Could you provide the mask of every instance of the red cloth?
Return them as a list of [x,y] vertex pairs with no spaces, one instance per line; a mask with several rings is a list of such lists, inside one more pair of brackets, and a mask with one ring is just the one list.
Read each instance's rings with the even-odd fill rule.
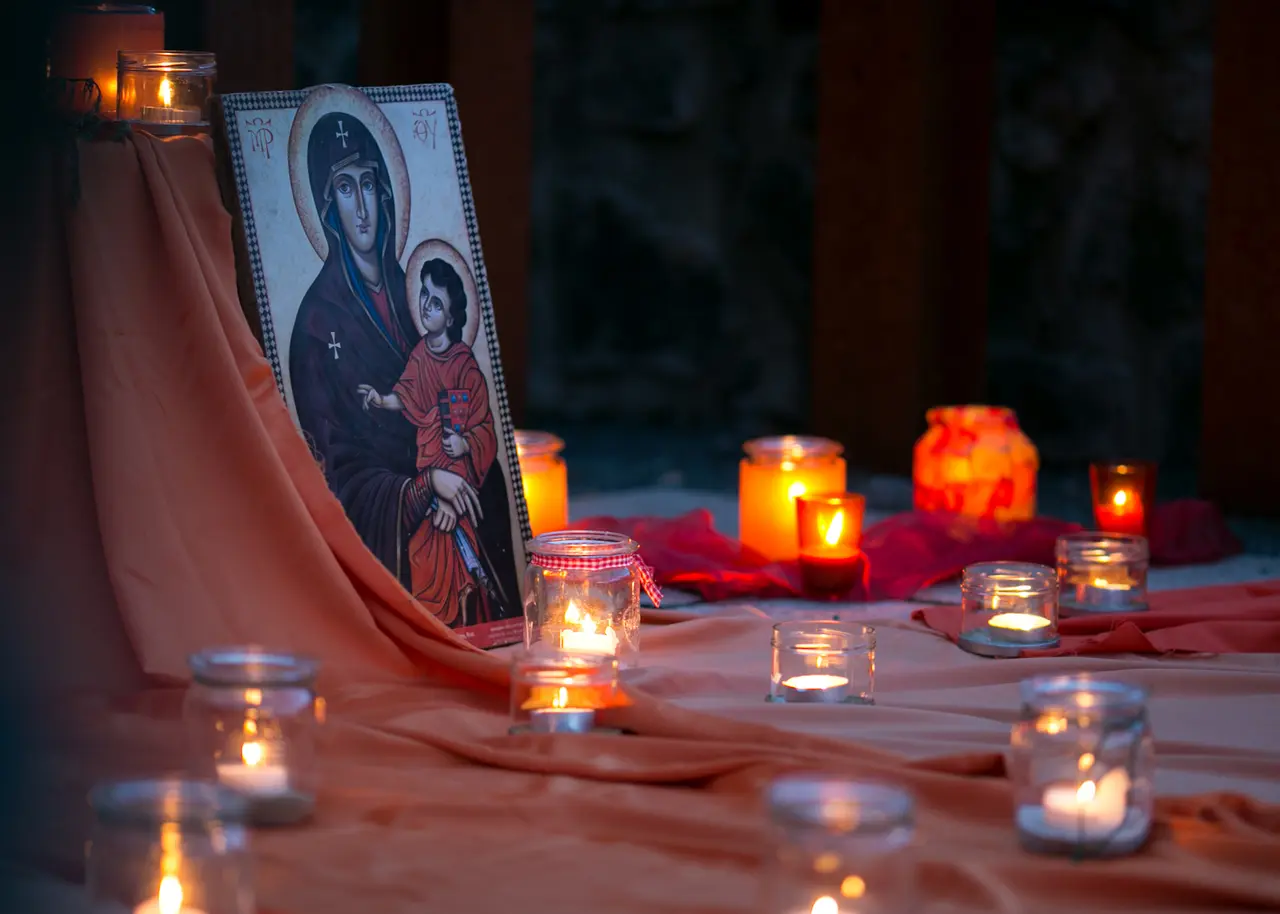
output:
[[[908,598],[921,589],[957,576],[966,565],[983,561],[1023,561],[1054,565],[1057,536],[1082,529],[1079,525],[1042,517],[1016,522],[980,521],[955,515],[909,512],[895,515],[863,531],[864,583],[840,598],[850,601]],[[769,562],[734,539],[716,531],[709,511],[697,510],[675,518],[636,517],[630,518],[596,517],[579,520],[575,527],[619,531],[636,540],[660,585],[695,592],[708,601],[749,598],[803,597],[796,562]],[[1159,505],[1153,514],[1151,543],[1153,564],[1175,565],[1214,561],[1239,552],[1241,547],[1215,506],[1204,501],[1186,500]]]
[[[1024,651],[1022,656],[1052,656],[1125,653],[1280,653],[1280,580],[1262,582],[1210,587],[1150,594],[1148,611],[1123,614],[1093,614],[1064,617],[1059,622],[1060,646],[1052,650]],[[956,641],[960,625],[960,609],[956,606],[932,606],[913,612],[913,618]]]

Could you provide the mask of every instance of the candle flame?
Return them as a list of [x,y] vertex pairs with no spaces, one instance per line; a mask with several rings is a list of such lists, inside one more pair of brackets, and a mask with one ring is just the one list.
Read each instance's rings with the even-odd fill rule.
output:
[[571,600],[565,611],[564,618],[566,624],[575,628],[580,632],[590,635],[601,634],[611,636],[615,633],[611,625],[605,624],[601,632],[601,623],[594,619],[590,613],[580,608]]
[[158,907],[160,914],[180,914],[182,907],[184,893],[179,879],[173,875],[166,875],[161,880],[158,893]]
[[829,896],[822,896],[815,901],[811,909],[811,914],[839,914],[839,906],[836,900]]
[[1095,764],[1095,756],[1091,753],[1086,752],[1081,755],[1078,760],[1078,768],[1082,773],[1088,770]]
[[242,758],[246,766],[254,767],[258,765],[263,761],[264,751],[261,743],[255,740],[246,740],[242,746]]
[[1090,803],[1094,800],[1097,791],[1097,787],[1095,782],[1091,780],[1086,780],[1078,788],[1076,794],[1076,800],[1078,804],[1084,805]]
[[843,879],[841,885],[841,893],[847,898],[860,898],[865,894],[866,888],[866,884],[864,879],[857,875],[850,875]]
[[844,513],[841,509],[832,517],[824,536],[826,543],[833,546],[838,544],[842,535],[844,526]]
[[1123,508],[1126,504],[1128,500],[1128,495],[1127,491],[1123,489],[1119,489],[1114,494],[1112,500],[1115,507],[1119,508]]
[[560,687],[557,693],[553,698],[551,705],[554,708],[567,708],[569,700],[567,688]]
[[797,481],[790,484],[787,491],[789,500],[793,501],[800,496],[805,494],[807,490],[806,485],[802,482]]
[[159,99],[164,107],[172,107],[172,84],[165,76],[160,83],[158,94]]

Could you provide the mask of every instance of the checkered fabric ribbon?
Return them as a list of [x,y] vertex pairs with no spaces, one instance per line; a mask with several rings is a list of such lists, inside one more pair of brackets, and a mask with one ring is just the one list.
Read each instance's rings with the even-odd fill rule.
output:
[[626,568],[634,566],[640,578],[641,585],[655,607],[659,607],[662,596],[661,590],[654,578],[653,569],[645,563],[638,554],[588,557],[578,556],[546,555],[534,552],[530,555],[529,564],[552,570],[567,571],[592,571],[619,568]]

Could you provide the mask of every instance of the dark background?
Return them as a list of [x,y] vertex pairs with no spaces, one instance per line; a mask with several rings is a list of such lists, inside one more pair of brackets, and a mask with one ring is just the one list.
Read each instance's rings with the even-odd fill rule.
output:
[[[815,0],[662,0],[602,2],[539,0],[536,5],[529,372],[527,424],[565,436],[575,493],[659,483],[732,491],[740,443],[746,436],[806,430],[819,5]],[[990,181],[991,270],[986,400],[1013,406],[1043,455],[1046,506],[1068,514],[1083,510],[1082,467],[1093,457],[1142,456],[1161,461],[1163,496],[1194,492],[1197,461],[1207,162],[1212,94],[1212,0],[1005,0],[998,5]],[[360,17],[356,0],[298,0],[296,85],[356,81]],[[182,34],[182,16],[169,13],[169,32]],[[859,463],[857,441],[845,441],[853,468]]]

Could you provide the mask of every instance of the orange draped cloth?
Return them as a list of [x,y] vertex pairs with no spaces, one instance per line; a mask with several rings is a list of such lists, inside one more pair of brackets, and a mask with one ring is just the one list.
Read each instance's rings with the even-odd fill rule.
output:
[[[40,826],[14,854],[43,871],[75,880],[88,827],[83,792],[95,779],[160,772],[181,763],[180,689],[188,653],[209,644],[253,641],[321,657],[330,712],[317,817],[305,827],[255,833],[260,910],[285,914],[419,914],[422,910],[643,914],[755,911],[764,827],[760,790],[777,773],[802,768],[903,783],[918,799],[919,911],[1076,913],[1280,908],[1280,810],[1245,795],[1277,797],[1280,753],[1274,722],[1280,687],[1275,657],[1247,654],[1204,661],[1098,658],[980,661],[909,621],[881,629],[876,708],[787,707],[763,703],[768,622],[752,615],[684,622],[645,631],[644,667],[628,687],[633,704],[610,713],[635,735],[567,738],[506,735],[506,657],[473,649],[415,602],[361,544],[294,427],[237,300],[229,218],[220,200],[209,147],[197,139],[154,140],[146,136],[79,147],[82,198],[61,223],[57,207],[30,214],[46,243],[23,295],[25,397],[8,435],[25,446],[11,470],[23,483],[7,500],[16,558],[36,586],[14,595],[25,647],[50,681],[37,711],[52,730],[58,760],[39,771]],[[1151,684],[1165,786],[1152,845],[1130,858],[1086,864],[1022,853],[1013,834],[1011,793],[1001,762],[1020,676],[1083,667]]]

